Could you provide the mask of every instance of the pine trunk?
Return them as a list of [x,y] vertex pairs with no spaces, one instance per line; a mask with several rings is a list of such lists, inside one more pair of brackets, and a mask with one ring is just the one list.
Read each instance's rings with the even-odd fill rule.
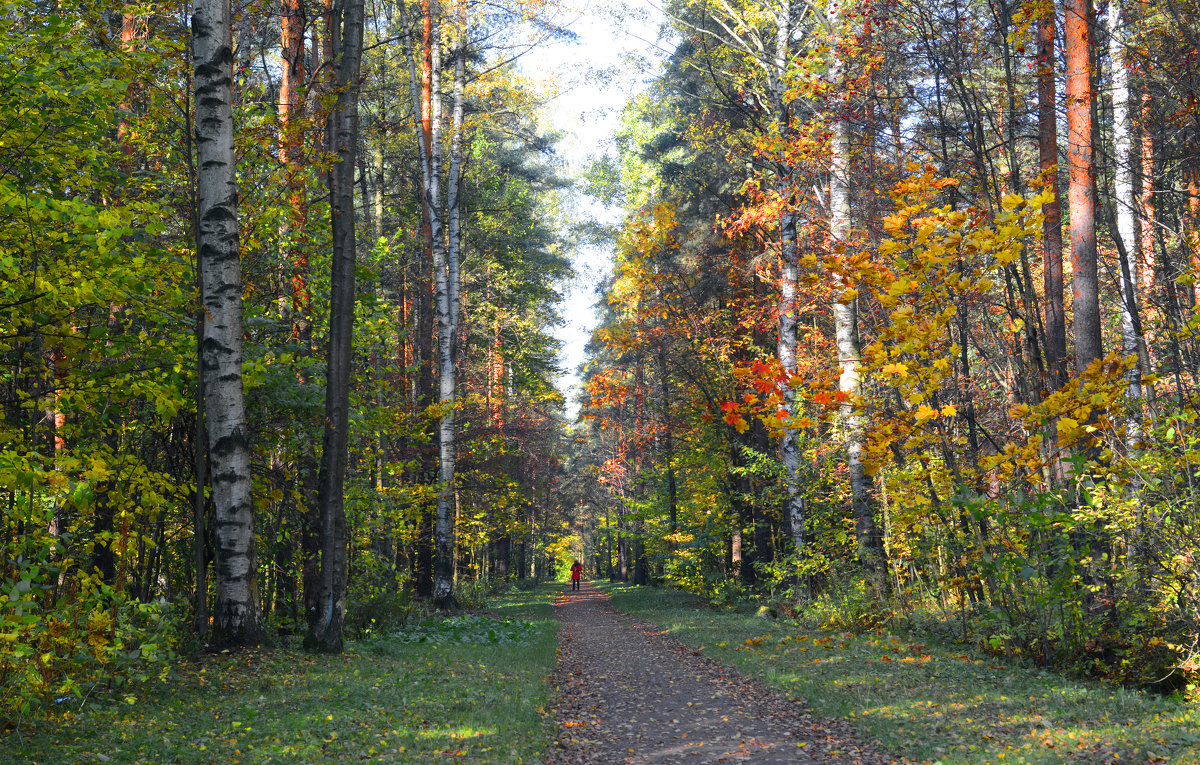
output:
[[1073,304],[1076,372],[1081,374],[1094,361],[1102,357],[1097,260],[1095,174],[1091,106],[1093,96],[1092,79],[1092,24],[1094,16],[1091,0],[1066,0],[1064,16],[1064,42],[1066,73],[1069,183],[1068,194],[1071,253],[1073,272]]
[[1054,10],[1050,7],[1038,20],[1038,46],[1037,57],[1039,148],[1040,169],[1047,187],[1054,197],[1043,208],[1044,283],[1047,359],[1051,377],[1051,389],[1061,388],[1067,382],[1068,374],[1064,293],[1063,254],[1061,208],[1057,166],[1058,150],[1054,53],[1056,32]]

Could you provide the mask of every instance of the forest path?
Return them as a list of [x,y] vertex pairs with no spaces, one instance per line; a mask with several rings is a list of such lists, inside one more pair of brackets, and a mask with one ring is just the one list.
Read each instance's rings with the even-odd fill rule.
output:
[[609,597],[585,581],[580,591],[566,590],[555,602],[555,617],[561,622],[559,658],[552,679],[557,689],[552,709],[559,726],[558,741],[547,758],[550,765],[590,763],[645,765],[652,763],[894,763],[903,761],[857,739],[853,730],[845,721],[815,719],[803,706],[675,642],[653,625],[635,623],[616,612]]

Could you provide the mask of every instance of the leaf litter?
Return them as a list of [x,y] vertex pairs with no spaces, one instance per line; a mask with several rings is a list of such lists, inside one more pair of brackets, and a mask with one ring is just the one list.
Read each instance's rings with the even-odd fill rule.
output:
[[674,641],[657,627],[620,618],[606,595],[587,582],[581,591],[564,593],[555,605],[555,616],[561,621],[559,659],[552,680],[557,692],[551,708],[558,723],[557,743],[548,754],[547,765],[618,763],[641,765],[651,763],[789,763],[822,762],[878,764],[907,762],[858,738],[852,726],[846,721],[816,718],[806,707]]

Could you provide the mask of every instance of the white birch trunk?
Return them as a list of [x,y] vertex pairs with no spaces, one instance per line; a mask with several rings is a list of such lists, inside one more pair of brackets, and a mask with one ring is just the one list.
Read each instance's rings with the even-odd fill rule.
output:
[[453,606],[454,558],[454,542],[455,530],[453,506],[455,469],[456,352],[460,297],[460,215],[459,196],[462,165],[462,134],[465,64],[465,38],[460,38],[455,54],[454,93],[450,161],[447,182],[447,238],[444,263],[435,263],[437,279],[437,303],[439,334],[439,392],[442,416],[439,426],[440,471],[435,533],[434,598],[439,607]]
[[[1138,294],[1135,225],[1135,205],[1133,167],[1133,133],[1127,46],[1120,3],[1115,0],[1110,3],[1107,17],[1109,28],[1109,58],[1112,68],[1114,193],[1117,235],[1122,246],[1119,250],[1120,262],[1121,330],[1123,354],[1138,359],[1140,345],[1137,298]],[[1141,401],[1143,394],[1141,384],[1143,370],[1139,359],[1128,372],[1126,388],[1130,411],[1126,427],[1126,445],[1129,456],[1136,455],[1142,438]]]
[[[870,489],[862,459],[866,436],[866,422],[859,405],[861,394],[861,351],[858,327],[857,297],[844,302],[836,301],[832,307],[835,329],[835,342],[840,370],[839,391],[845,396],[838,413],[845,444],[859,561],[870,568],[876,567],[882,546],[874,520]],[[851,189],[850,172],[851,126],[847,117],[841,113],[835,115],[831,124],[830,161],[830,243],[835,252],[844,252],[849,245],[851,233]],[[828,15],[832,63],[829,77],[835,85],[840,85],[845,73],[845,64],[834,47],[842,34],[839,6]]]
[[[783,370],[792,374],[796,371],[799,317],[797,311],[797,292],[799,259],[795,213],[788,204],[780,215],[780,264],[777,357]],[[780,457],[786,489],[784,514],[796,553],[803,552],[806,540],[806,499],[800,484],[800,451],[798,430],[785,425],[780,443]],[[783,2],[776,12],[776,38],[774,42],[774,56],[768,68],[768,82],[777,129],[785,136],[790,133],[790,113],[784,97],[785,85],[784,78],[790,58],[791,16],[791,2]],[[791,195],[792,175],[789,167],[782,162],[775,168],[777,193],[786,201]],[[795,390],[785,385],[783,392],[783,408],[791,418],[797,415]]]
[[[431,109],[431,136],[427,145],[421,126],[421,98],[413,55],[412,37],[403,8],[405,46],[408,52],[410,88],[425,193],[426,213],[432,235],[435,306],[438,321],[439,401],[441,409],[438,432],[439,446],[439,480],[434,532],[433,599],[440,608],[454,607],[454,486],[455,464],[454,409],[456,398],[455,375],[455,349],[458,323],[460,279],[460,224],[459,191],[461,176],[461,138],[463,111],[466,31],[460,28],[461,39],[455,57],[454,96],[451,155],[447,181],[446,230],[443,234],[443,212],[441,208],[441,43],[439,26],[435,15],[432,34]],[[437,5],[431,3],[431,13],[437,14]]]
[[231,20],[228,0],[196,0],[192,19],[197,151],[197,248],[205,313],[201,335],[201,367],[214,515],[215,591],[212,638],[213,645],[246,645],[258,643],[263,628],[257,594],[249,446],[242,385],[242,299],[232,103],[232,71]]

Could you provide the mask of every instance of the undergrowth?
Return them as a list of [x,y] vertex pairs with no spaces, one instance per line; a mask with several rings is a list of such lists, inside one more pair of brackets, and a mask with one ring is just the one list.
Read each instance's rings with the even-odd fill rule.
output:
[[177,663],[167,686],[135,688],[124,697],[105,697],[67,705],[0,738],[0,761],[30,765],[72,762],[276,763],[343,762],[423,763],[448,760],[471,763],[531,763],[540,761],[552,732],[544,710],[549,691],[545,681],[554,662],[557,626],[548,616],[558,585],[498,595],[484,605],[495,615],[426,619],[389,634],[351,642],[341,656],[314,655],[287,649],[245,651],[205,656]]

